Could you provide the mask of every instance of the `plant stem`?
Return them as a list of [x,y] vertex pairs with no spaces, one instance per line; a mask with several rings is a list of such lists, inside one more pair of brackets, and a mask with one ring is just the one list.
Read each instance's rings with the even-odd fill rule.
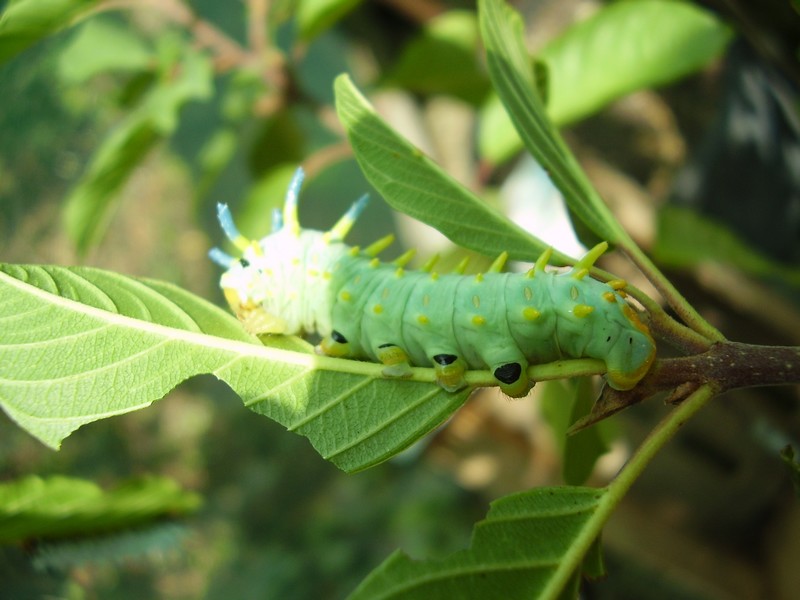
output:
[[650,327],[654,335],[665,340],[674,346],[688,353],[698,353],[708,350],[714,342],[696,331],[677,321],[665,312],[659,304],[640,290],[629,285],[626,289],[630,296],[636,299],[647,311],[650,317]]
[[247,5],[247,28],[248,44],[251,50],[256,56],[261,57],[265,54],[268,44],[266,33],[267,29],[267,21],[269,6],[269,0],[248,0]]
[[687,326],[712,342],[722,341],[726,339],[723,334],[704,319],[686,300],[674,286],[660,271],[654,264],[636,245],[633,241],[626,240],[620,244],[620,248],[634,263],[648,279],[659,291],[669,305]]
[[698,389],[682,404],[671,411],[649,435],[611,483],[605,489],[596,509],[572,545],[574,560],[563,561],[545,589],[540,594],[540,598],[560,598],[569,580],[580,567],[580,561],[599,537],[610,516],[632,485],[657,453],[677,432],[683,424],[705,405],[717,393],[713,385],[705,385]]
[[703,407],[718,393],[718,389],[712,384],[706,384],[697,389],[683,402],[669,413],[648,436],[642,443],[614,480],[606,488],[607,492],[601,502],[597,513],[604,514],[603,523],[654,457],[689,419]]

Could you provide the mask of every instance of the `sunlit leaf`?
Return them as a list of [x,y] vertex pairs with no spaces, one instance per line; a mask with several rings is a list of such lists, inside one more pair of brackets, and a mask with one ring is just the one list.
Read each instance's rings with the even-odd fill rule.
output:
[[587,116],[611,101],[635,90],[665,84],[700,69],[723,52],[732,36],[731,30],[707,10],[694,4],[667,0],[642,0],[635,2],[615,2],[607,5],[590,18],[575,25],[542,50],[538,57],[550,70],[548,113],[556,123],[565,124]]
[[450,394],[433,384],[433,369],[416,369],[412,379],[400,381],[381,378],[382,364],[317,356],[306,343],[303,352],[267,346],[245,333],[238,321],[226,312],[174,286],[156,281],[135,279],[97,269],[3,265],[0,280],[0,405],[21,427],[55,449],[73,431],[86,423],[143,408],[164,396],[180,382],[196,374],[210,373],[229,384],[249,408],[281,423],[289,429],[308,437],[319,453],[346,471],[363,469],[387,459],[441,423],[464,402],[471,390]]
[[[357,160],[365,176],[389,204],[398,210],[434,227],[457,244],[484,254],[495,255],[507,250],[513,259],[530,261],[548,246],[522,229],[482,201],[448,175],[421,151],[392,129],[376,113],[345,74],[335,81],[336,104],[339,117],[345,127]],[[556,254],[553,261],[569,262],[568,257]]]
[[611,243],[633,243],[602,201],[546,113],[536,88],[533,70],[522,37],[523,24],[519,15],[500,0],[482,0],[479,4],[479,19],[483,41],[486,48],[489,72],[496,91],[506,108],[527,149],[546,171],[575,215],[598,236]]
[[[548,98],[546,103],[548,115],[559,126],[573,122],[593,114],[612,101],[633,91],[665,84],[702,68],[721,54],[731,38],[731,30],[710,12],[694,4],[667,0],[643,0],[635,2],[616,2],[605,5],[589,18],[572,26],[537,53],[536,59],[541,61],[548,67]],[[504,109],[493,97],[483,107],[480,134],[481,153],[494,162],[502,162],[524,147]]]

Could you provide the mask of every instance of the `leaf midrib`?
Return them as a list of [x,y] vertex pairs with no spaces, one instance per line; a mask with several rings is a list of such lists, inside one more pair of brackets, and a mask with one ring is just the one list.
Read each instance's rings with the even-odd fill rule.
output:
[[307,367],[326,368],[326,357],[305,354],[267,347],[257,342],[247,343],[223,338],[202,333],[188,331],[133,318],[119,313],[114,313],[53,294],[21,281],[5,273],[0,273],[0,282],[15,288],[49,305],[105,323],[113,327],[118,327],[163,338],[167,340],[183,342],[197,346],[242,355],[265,358]]

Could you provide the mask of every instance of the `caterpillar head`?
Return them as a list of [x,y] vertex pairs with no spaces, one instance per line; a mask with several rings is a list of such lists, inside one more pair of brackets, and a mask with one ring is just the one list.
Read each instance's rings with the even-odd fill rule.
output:
[[607,379],[611,387],[618,390],[628,390],[635,386],[649,370],[656,356],[656,346],[647,326],[643,324],[634,311],[628,304],[623,304],[622,313],[633,327],[621,330],[621,334],[607,351],[605,359],[607,366]]
[[281,334],[292,333],[288,324],[270,300],[271,293],[269,277],[265,268],[263,255],[257,256],[254,250],[246,249],[240,260],[231,260],[228,270],[223,273],[220,282],[225,297],[232,311],[243,324],[247,331],[254,334]]
[[218,219],[226,236],[242,253],[241,258],[235,258],[215,247],[209,254],[211,259],[226,269],[220,281],[226,300],[247,331],[254,334],[294,334],[329,330],[329,308],[325,300],[325,290],[331,275],[329,269],[346,247],[341,242],[365,206],[367,198],[363,197],[327,232],[301,229],[297,216],[297,199],[304,175],[302,169],[298,169],[289,185],[283,210],[273,213],[273,233],[257,241],[247,239],[238,232],[227,204],[218,204]]

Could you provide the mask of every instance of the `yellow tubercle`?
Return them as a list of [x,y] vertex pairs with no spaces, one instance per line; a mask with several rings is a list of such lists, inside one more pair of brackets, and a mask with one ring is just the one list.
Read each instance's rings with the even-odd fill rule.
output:
[[616,303],[617,299],[616,295],[612,292],[604,292],[603,291],[602,296],[607,302],[612,303]]
[[592,248],[582,257],[577,261],[573,268],[575,273],[585,269],[588,271],[605,251],[608,249],[608,243],[604,241],[599,243]]
[[438,254],[434,254],[420,267],[420,271],[427,272],[431,272],[441,256]]
[[[536,272],[544,272],[545,268],[547,265],[552,255],[552,248],[548,247],[542,253],[535,262],[533,270]],[[533,275],[530,276],[533,277]]]
[[607,282],[607,284],[613,289],[618,291],[621,290],[627,286],[627,282],[622,279],[614,279]]
[[416,253],[416,249],[412,248],[407,251],[398,257],[393,261],[392,260],[393,264],[399,267],[405,267],[409,263]]
[[496,258],[490,266],[488,270],[489,273],[501,273],[507,261],[508,257],[508,252],[504,251]]
[[393,243],[395,238],[393,234],[389,234],[381,238],[365,248],[364,252],[366,255],[374,257],[375,256],[384,250]]
[[575,279],[577,280],[581,280],[585,278],[589,273],[589,270],[586,268],[582,268],[574,271],[571,276]]
[[471,257],[467,256],[463,258],[453,270],[453,274],[464,274],[469,263]]

